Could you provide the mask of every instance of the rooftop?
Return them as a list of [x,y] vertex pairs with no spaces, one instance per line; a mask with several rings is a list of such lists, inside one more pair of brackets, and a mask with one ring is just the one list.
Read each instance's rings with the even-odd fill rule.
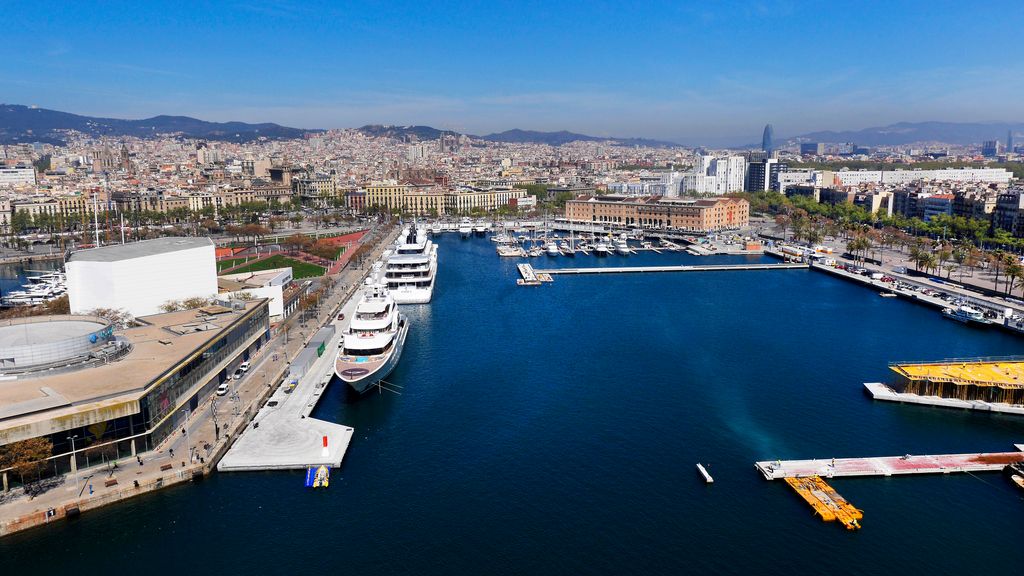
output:
[[[139,400],[149,386],[168,370],[195,353],[248,313],[266,302],[262,299],[245,302],[245,308],[211,316],[194,309],[136,318],[143,325],[116,332],[132,344],[132,350],[118,361],[78,371],[24,379],[0,381],[0,440],[5,431],[41,420],[50,420]],[[45,412],[39,409],[45,404]]]
[[84,261],[105,262],[112,262],[203,247],[208,246],[213,246],[212,240],[206,237],[165,237],[124,244],[118,244],[82,250],[75,252],[68,258],[68,262]]
[[1014,359],[971,360],[954,360],[930,363],[899,363],[889,366],[893,371],[911,380],[923,380],[935,382],[945,381],[966,384],[997,386],[1024,386],[1024,358],[1012,358]]
[[52,343],[90,334],[106,327],[109,323],[99,318],[83,316],[58,315],[50,316],[22,318],[0,322],[0,349],[11,347]]

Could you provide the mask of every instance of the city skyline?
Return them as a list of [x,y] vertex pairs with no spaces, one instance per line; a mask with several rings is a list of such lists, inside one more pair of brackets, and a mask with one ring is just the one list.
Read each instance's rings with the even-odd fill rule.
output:
[[1011,17],[979,20],[973,7],[950,3],[878,8],[858,3],[835,3],[823,14],[802,2],[655,4],[629,10],[611,5],[490,4],[485,8],[445,8],[432,4],[353,5],[342,11],[325,4],[237,4],[196,9],[158,5],[97,7],[58,2],[47,12],[11,7],[10,56],[0,67],[0,85],[7,101],[96,116],[140,118],[169,113],[220,121],[270,122],[305,128],[353,127],[368,124],[419,124],[483,135],[512,128],[665,139],[685,144],[730,145],[753,141],[765,122],[772,122],[779,138],[817,130],[869,127],[902,121],[1013,122],[1021,117],[1019,103],[1012,98],[1024,85],[1021,63],[989,64],[996,55],[1012,51],[1015,11],[989,7]]

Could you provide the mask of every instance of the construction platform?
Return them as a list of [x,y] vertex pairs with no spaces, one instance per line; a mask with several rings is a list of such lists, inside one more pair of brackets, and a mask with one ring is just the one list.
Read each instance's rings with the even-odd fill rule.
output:
[[849,530],[861,529],[859,521],[863,518],[863,512],[855,507],[839,494],[828,484],[818,476],[802,478],[787,477],[785,481],[803,499],[814,509],[816,515],[826,522],[838,521]]
[[1017,357],[1005,357],[1007,358],[956,359],[932,362],[898,362],[890,364],[890,368],[907,379],[937,381],[952,381],[993,385],[1008,385],[1024,387],[1024,359]]
[[582,268],[570,268],[535,270],[535,274],[562,275],[587,274],[636,273],[683,272],[741,271],[798,269],[806,269],[810,265],[802,263],[785,263],[781,264],[744,264],[710,265],[653,266],[602,267]]
[[882,383],[864,383],[865,390],[876,400],[951,408],[1019,415],[1024,415],[1024,406],[1011,404],[987,402],[980,400],[963,400],[955,398],[945,398],[937,396],[928,396],[902,392],[898,392],[889,385]]
[[[242,471],[306,469],[323,465],[336,468],[340,466],[353,435],[353,428],[309,417],[334,375],[334,364],[338,341],[347,327],[348,321],[335,321],[335,335],[325,344],[325,351],[302,376],[294,389],[284,385],[280,386],[216,466],[219,471]],[[362,292],[358,289],[341,310],[345,318],[351,318]]]
[[1024,444],[1016,444],[1017,452],[934,455],[910,455],[886,457],[819,459],[805,460],[780,460],[756,462],[755,467],[769,480],[818,476],[829,478],[844,477],[887,476],[921,474],[945,474],[959,472],[974,472],[999,471],[1008,464],[1016,462],[1024,462]]

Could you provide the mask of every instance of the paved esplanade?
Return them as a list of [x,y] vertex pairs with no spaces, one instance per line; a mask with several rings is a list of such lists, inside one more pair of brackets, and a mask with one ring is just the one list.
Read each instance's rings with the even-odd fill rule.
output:
[[[325,465],[340,466],[353,434],[353,428],[308,417],[334,377],[334,363],[337,353],[337,344],[346,329],[363,291],[356,289],[340,310],[347,320],[337,321],[337,312],[332,313],[336,334],[327,344],[324,354],[315,361],[291,393],[285,393],[285,386],[279,387],[218,464],[217,471],[246,471],[276,469],[301,469],[311,466]],[[395,239],[396,231],[382,245],[387,246]],[[325,435],[329,439],[325,455],[322,439]]]
[[[316,360],[291,393],[286,392],[287,385],[279,388],[217,465],[218,471],[236,471],[278,469],[299,469],[324,464],[336,467],[340,465],[353,433],[353,428],[308,417],[333,377],[337,343],[347,323],[335,321],[336,334],[327,344],[325,352]],[[347,319],[350,315],[356,301],[353,297],[343,309]],[[325,435],[329,439],[325,454],[322,440]]]

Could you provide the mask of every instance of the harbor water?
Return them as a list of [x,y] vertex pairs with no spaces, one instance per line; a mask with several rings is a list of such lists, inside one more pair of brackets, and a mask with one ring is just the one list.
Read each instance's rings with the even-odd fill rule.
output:
[[[863,393],[862,382],[888,380],[887,361],[1020,354],[1024,340],[994,329],[975,329],[942,318],[939,312],[810,270],[561,276],[540,287],[517,287],[516,259],[498,259],[492,241],[446,234],[439,241],[439,274],[432,304],[406,308],[412,323],[401,364],[388,380],[401,395],[384,392],[353,400],[335,381],[313,416],[354,426],[356,433],[341,469],[332,472],[329,490],[304,489],[304,472],[221,474],[0,540],[4,573],[111,573],[139,566],[149,574],[211,573],[492,574],[786,574],[1013,573],[1015,543],[1024,539],[1024,497],[998,474],[836,479],[829,484],[865,513],[858,533],[821,522],[785,483],[765,481],[753,467],[756,460],[1012,450],[1024,437],[1022,418],[874,402]],[[646,253],[627,256],[534,257],[534,267],[762,262],[761,258]],[[694,467],[703,462],[716,482],[707,485]]]

